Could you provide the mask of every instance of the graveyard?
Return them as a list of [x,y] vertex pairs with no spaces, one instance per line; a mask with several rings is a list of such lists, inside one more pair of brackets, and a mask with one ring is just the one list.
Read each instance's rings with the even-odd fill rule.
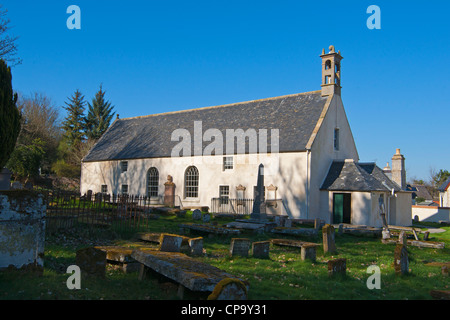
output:
[[[450,226],[433,223],[413,222],[414,230],[392,230],[389,240],[367,228],[347,227],[317,224],[317,221],[301,221],[267,218],[267,222],[260,228],[250,216],[219,216],[198,211],[168,212],[153,212],[156,217],[137,229],[116,228],[114,224],[90,229],[82,222],[46,234],[42,271],[37,273],[24,270],[1,270],[0,275],[0,300],[9,300],[197,300],[216,299],[222,286],[233,284],[244,295],[232,297],[252,300],[417,300],[448,299],[450,280],[448,273],[450,250]],[[71,264],[82,267],[80,289],[68,289],[67,282],[71,274],[66,271]],[[89,275],[89,260],[82,257],[91,256],[101,255],[100,271],[94,270]],[[375,279],[372,266],[378,267],[379,277]],[[201,281],[217,277],[213,285]],[[426,242],[439,246],[422,246]],[[99,267],[98,259],[94,267]]]

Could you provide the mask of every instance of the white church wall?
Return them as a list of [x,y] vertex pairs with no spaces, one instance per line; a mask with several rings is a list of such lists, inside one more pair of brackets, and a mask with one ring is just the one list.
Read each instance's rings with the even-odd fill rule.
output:
[[[157,168],[159,173],[159,194],[162,198],[164,194],[164,184],[167,180],[167,176],[171,175],[176,186],[175,194],[181,198],[184,207],[211,206],[211,198],[219,198],[219,186],[229,186],[230,198],[237,198],[236,187],[240,185],[246,187],[244,198],[253,198],[253,189],[257,182],[258,167],[261,162],[264,166],[264,172],[265,186],[274,185],[277,189],[277,197],[285,202],[287,210],[282,209],[283,213],[287,213],[297,218],[301,216],[300,212],[306,212],[306,155],[303,151],[296,153],[282,153],[271,155],[264,154],[258,155],[233,155],[234,162],[233,169],[223,170],[223,156],[183,157],[173,157],[149,159],[140,159],[128,160],[127,171],[122,173],[120,161],[85,162],[82,164],[81,193],[86,193],[89,189],[95,193],[101,191],[101,185],[107,185],[108,193],[121,193],[121,185],[128,185],[128,195],[147,195],[147,172],[152,167]],[[184,194],[184,178],[186,169],[192,165],[197,167],[199,174],[199,198],[186,198]]]

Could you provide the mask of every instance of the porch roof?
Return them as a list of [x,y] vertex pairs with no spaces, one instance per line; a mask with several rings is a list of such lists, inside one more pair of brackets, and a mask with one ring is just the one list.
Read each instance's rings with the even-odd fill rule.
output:
[[393,188],[397,192],[402,190],[398,184],[388,178],[378,166],[374,163],[359,163],[352,160],[336,160],[332,162],[327,175],[320,189],[320,190],[337,191],[363,191],[367,192],[376,191],[380,191],[391,192]]

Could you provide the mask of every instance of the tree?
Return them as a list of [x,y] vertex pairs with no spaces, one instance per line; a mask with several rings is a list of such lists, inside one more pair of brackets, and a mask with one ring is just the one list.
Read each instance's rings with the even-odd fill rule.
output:
[[64,120],[62,124],[62,128],[64,131],[64,137],[66,140],[69,147],[74,147],[85,139],[85,124],[84,118],[85,104],[84,97],[79,90],[76,90],[74,94],[69,99],[70,103],[66,103],[67,107],[63,107],[68,113]]
[[2,9],[2,5],[0,5],[0,58],[14,66],[21,63],[22,61],[20,58],[16,57],[17,51],[16,41],[19,37],[12,37],[6,34],[10,28],[9,26],[10,20],[6,18],[7,13],[7,9]]
[[10,67],[8,67],[4,60],[0,60],[0,170],[5,165],[14,149],[20,130],[20,123],[21,115],[16,105],[17,101],[17,94],[13,93],[12,84],[12,79]]
[[100,85],[100,89],[92,100],[92,105],[88,103],[88,112],[87,116],[85,120],[86,124],[86,135],[89,139],[98,140],[104,133],[108,128],[114,115],[112,111],[114,107],[109,101],[105,101],[105,92],[102,88],[102,85]]
[[50,173],[52,163],[56,161],[58,144],[61,138],[61,132],[59,120],[59,111],[52,103],[50,98],[42,94],[36,93],[28,97],[23,97],[19,96],[18,103],[18,107],[22,115],[21,130],[16,143],[16,148],[12,153],[18,151],[18,147],[32,145],[34,140],[39,139],[42,141],[42,148],[44,152],[40,166],[45,173]]
[[41,139],[37,138],[32,141],[29,145],[24,145],[22,144],[16,147],[9,160],[7,166],[16,176],[16,178],[25,179],[26,183],[29,179],[34,177],[38,175],[42,160],[45,153],[44,148],[44,143]]
[[441,186],[450,176],[450,172],[446,170],[440,169],[440,171],[432,176],[432,180],[434,184],[437,188]]

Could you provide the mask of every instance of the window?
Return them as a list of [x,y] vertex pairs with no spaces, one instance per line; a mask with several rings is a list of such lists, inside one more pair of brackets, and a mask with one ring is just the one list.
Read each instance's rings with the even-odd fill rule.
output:
[[329,60],[327,60],[325,64],[325,70],[329,70],[331,67],[331,61]]
[[128,185],[122,185],[122,193],[123,195],[127,195],[128,193]]
[[128,162],[126,161],[121,161],[121,168],[122,172],[126,172],[128,167]]
[[233,169],[233,157],[223,157],[223,170],[226,170]]
[[229,186],[219,186],[219,192],[220,204],[228,204],[229,194]]
[[107,194],[108,190],[107,185],[102,185],[101,188],[101,193],[106,194]]
[[325,84],[331,84],[331,76],[330,75],[326,75],[325,78]]
[[186,169],[185,176],[185,198],[198,198],[199,173],[197,168],[195,166],[191,166]]
[[147,177],[147,193],[148,197],[156,197],[158,196],[159,182],[159,174],[158,170],[154,167],[153,167],[148,170]]
[[339,150],[339,128],[335,128],[334,133],[334,150]]

